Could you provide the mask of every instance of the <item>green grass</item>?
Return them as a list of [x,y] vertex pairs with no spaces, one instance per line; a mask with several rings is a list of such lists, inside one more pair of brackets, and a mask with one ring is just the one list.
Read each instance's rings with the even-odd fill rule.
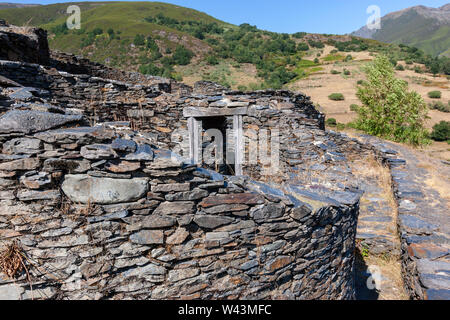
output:
[[345,58],[345,56],[341,54],[337,53],[335,54],[328,54],[325,58],[324,56],[323,61],[330,62],[339,61],[343,61]]

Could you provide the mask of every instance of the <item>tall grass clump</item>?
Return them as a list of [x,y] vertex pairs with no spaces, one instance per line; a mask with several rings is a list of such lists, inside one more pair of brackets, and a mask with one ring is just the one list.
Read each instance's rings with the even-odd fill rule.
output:
[[358,87],[357,96],[363,104],[357,109],[358,117],[355,121],[354,126],[359,129],[364,131],[369,134],[392,140],[398,142],[402,142],[414,145],[420,145],[429,143],[428,133],[423,124],[427,118],[428,109],[422,97],[416,91],[409,91],[408,85],[405,81],[395,78],[394,68],[387,57],[383,55],[378,55],[374,61],[366,66],[365,71],[368,80]]

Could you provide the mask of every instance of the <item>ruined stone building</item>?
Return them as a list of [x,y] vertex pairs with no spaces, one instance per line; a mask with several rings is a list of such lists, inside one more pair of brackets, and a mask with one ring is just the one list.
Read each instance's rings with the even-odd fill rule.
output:
[[[12,26],[1,26],[0,31],[0,145],[0,249],[13,255],[21,252],[26,269],[8,269],[7,259],[3,259],[2,272],[10,271],[0,281],[0,297],[23,299],[352,299],[355,295],[354,265],[356,233],[362,189],[348,162],[370,156],[393,167],[403,162],[374,144],[363,144],[342,134],[325,130],[324,117],[304,94],[285,91],[236,92],[206,81],[198,83],[192,88],[176,81],[114,70],[78,57],[58,52],[49,52],[45,32],[37,28],[24,35]],[[213,163],[204,162],[203,146],[212,128],[224,136],[224,144],[212,151]],[[413,276],[408,284],[412,297],[423,298],[427,288]],[[409,257],[404,266],[416,274],[415,257]],[[267,137],[268,147],[261,152],[261,136]]]

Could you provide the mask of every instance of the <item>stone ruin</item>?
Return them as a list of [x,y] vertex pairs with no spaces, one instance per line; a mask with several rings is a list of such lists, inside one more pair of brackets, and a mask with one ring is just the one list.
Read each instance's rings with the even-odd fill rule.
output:
[[[324,115],[317,111],[307,95],[285,91],[237,92],[209,82],[199,82],[192,88],[176,81],[114,70],[75,56],[56,52],[45,54],[43,40],[35,41],[44,31],[32,30],[28,41],[18,40],[11,26],[0,27],[0,49],[7,43],[9,50],[0,50],[0,145],[0,224],[1,252],[15,247],[25,257],[26,270],[14,270],[0,281],[0,298],[27,299],[353,299],[355,295],[354,263],[356,231],[361,192],[347,160],[371,154],[382,162],[386,155],[376,147],[324,129]],[[234,162],[232,166],[197,165],[206,129],[233,129],[231,152]],[[249,147],[260,130],[279,131],[279,171],[273,175],[266,174],[267,163],[247,163]],[[183,132],[189,154],[182,155],[172,152],[177,146],[172,138],[175,132]],[[18,50],[22,55],[12,53],[26,43],[28,50]]]

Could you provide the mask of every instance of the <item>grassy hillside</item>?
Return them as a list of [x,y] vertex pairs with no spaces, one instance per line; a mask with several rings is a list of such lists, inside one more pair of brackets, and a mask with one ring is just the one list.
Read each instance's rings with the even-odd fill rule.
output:
[[[345,36],[308,34],[301,32],[293,34],[282,34],[261,30],[248,24],[234,26],[198,11],[174,5],[157,2],[78,2],[43,6],[32,8],[20,8],[0,10],[0,18],[16,25],[36,25],[48,30],[50,48],[80,54],[93,60],[118,68],[179,79],[211,80],[235,88],[279,88],[323,70],[323,64],[350,60],[349,52],[382,52],[388,54],[393,62],[401,60],[426,64],[428,68],[434,68],[436,72],[450,73],[450,65],[448,60],[437,60],[414,48],[392,44],[387,44],[374,40]],[[68,30],[65,23],[67,18],[66,9],[72,3],[81,7],[81,30]],[[334,48],[329,52],[323,53],[326,45]]]

